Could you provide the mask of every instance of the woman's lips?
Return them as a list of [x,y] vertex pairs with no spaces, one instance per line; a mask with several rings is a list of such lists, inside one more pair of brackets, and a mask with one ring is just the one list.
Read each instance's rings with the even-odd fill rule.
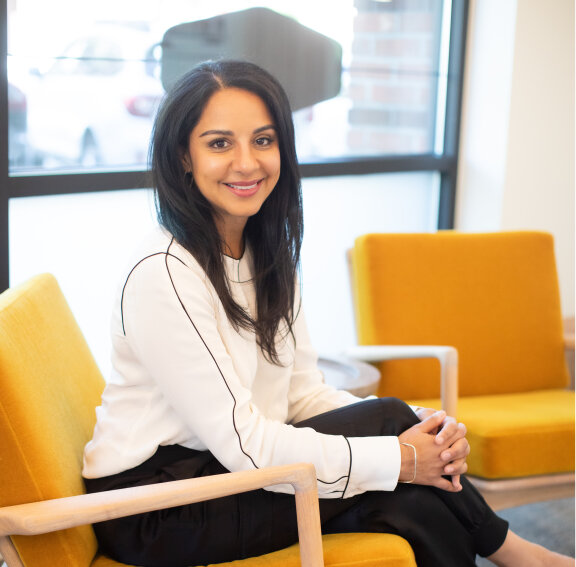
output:
[[246,197],[250,196],[256,193],[260,187],[263,179],[258,180],[253,180],[245,182],[224,183],[234,194],[239,196]]

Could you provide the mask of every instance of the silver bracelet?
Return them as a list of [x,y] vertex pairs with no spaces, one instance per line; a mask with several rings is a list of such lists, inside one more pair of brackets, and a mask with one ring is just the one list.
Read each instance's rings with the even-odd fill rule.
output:
[[399,444],[404,445],[412,448],[414,455],[414,472],[413,477],[411,480],[405,481],[399,481],[401,480],[397,481],[401,483],[405,483],[409,484],[414,482],[416,478],[417,466],[417,454],[416,449],[412,444],[406,443],[401,443]]

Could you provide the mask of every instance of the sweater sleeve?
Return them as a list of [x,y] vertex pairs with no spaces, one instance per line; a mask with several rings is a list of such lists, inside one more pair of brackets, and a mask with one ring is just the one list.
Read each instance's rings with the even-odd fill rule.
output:
[[[308,428],[295,428],[288,424],[265,417],[253,402],[249,383],[242,380],[237,369],[243,362],[232,357],[222,336],[222,313],[213,289],[206,281],[206,276],[199,267],[186,265],[180,258],[166,254],[150,257],[134,269],[124,289],[122,304],[122,324],[126,340],[133,355],[145,369],[150,383],[161,392],[162,402],[171,408],[193,436],[229,470],[233,471],[298,462],[312,462],[316,467],[320,497],[329,498],[348,497],[369,490],[394,490],[400,467],[400,452],[397,437],[348,438],[318,433]],[[345,405],[350,398],[332,390],[321,397],[310,390],[327,388],[318,377],[314,380],[300,380],[299,368],[308,366],[306,347],[297,357],[294,378],[293,418],[311,415],[326,406]],[[282,486],[273,489],[291,493],[291,487]],[[319,404],[313,398],[326,400]]]

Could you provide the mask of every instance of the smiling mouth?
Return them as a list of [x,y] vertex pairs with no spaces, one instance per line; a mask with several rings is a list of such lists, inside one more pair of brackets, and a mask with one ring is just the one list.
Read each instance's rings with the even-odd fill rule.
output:
[[264,179],[260,179],[256,181],[252,181],[244,183],[225,183],[225,185],[235,190],[242,191],[248,191],[256,189]]

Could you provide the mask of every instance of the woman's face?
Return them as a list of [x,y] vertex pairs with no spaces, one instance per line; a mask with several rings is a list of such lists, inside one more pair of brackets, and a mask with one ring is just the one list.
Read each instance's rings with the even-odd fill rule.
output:
[[280,176],[280,154],[278,138],[275,125],[265,104],[258,96],[248,91],[235,88],[227,88],[218,91],[210,98],[197,124],[190,134],[188,151],[184,159],[185,168],[192,173],[196,185],[202,194],[213,206],[217,226],[223,237],[231,230],[243,230],[248,218],[256,213],[273,190]]

